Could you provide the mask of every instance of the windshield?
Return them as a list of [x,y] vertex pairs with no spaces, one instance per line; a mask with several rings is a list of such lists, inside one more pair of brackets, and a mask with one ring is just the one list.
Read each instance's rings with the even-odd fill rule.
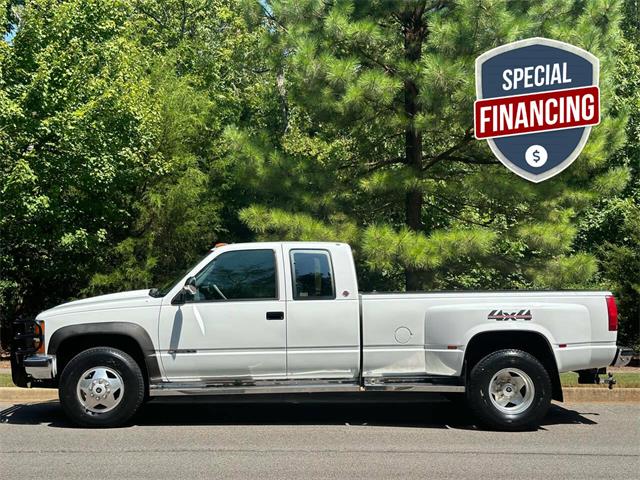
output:
[[[178,275],[174,275],[170,277],[171,279],[159,288],[150,288],[149,295],[153,297],[163,297],[194,267],[191,266]],[[212,252],[209,252],[195,263],[196,264],[201,263],[199,262]]]

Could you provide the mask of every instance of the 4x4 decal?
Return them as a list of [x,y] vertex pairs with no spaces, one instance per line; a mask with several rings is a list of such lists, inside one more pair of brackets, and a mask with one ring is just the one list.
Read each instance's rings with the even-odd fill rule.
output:
[[514,320],[512,321],[521,320],[532,320],[532,315],[530,309],[523,309],[516,312],[509,312],[502,310],[496,309],[491,311],[488,315],[487,319],[490,320],[503,321]]

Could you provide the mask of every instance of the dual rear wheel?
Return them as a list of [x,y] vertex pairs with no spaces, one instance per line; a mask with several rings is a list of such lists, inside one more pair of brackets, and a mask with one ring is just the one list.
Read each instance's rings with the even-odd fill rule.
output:
[[471,369],[466,390],[466,399],[473,412],[484,425],[498,430],[519,430],[537,427],[548,411],[552,395],[552,383],[548,372],[537,358],[526,352],[514,349],[495,351],[482,359]]

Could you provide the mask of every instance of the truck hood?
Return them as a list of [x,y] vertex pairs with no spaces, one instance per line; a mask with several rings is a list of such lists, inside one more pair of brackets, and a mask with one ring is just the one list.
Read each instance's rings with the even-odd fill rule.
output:
[[154,298],[149,295],[149,289],[129,291],[91,297],[62,304],[40,313],[37,317],[39,319],[44,319],[59,315],[87,311],[143,307],[147,307],[161,304],[163,298]]

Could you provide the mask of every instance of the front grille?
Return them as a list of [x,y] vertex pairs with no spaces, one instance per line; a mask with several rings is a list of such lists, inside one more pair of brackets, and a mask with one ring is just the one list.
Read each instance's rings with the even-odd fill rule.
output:
[[33,354],[37,351],[36,343],[35,339],[39,339],[40,344],[44,341],[42,329],[38,323],[33,319],[19,319],[12,322],[13,329],[12,333],[11,350],[12,355],[22,357]]

